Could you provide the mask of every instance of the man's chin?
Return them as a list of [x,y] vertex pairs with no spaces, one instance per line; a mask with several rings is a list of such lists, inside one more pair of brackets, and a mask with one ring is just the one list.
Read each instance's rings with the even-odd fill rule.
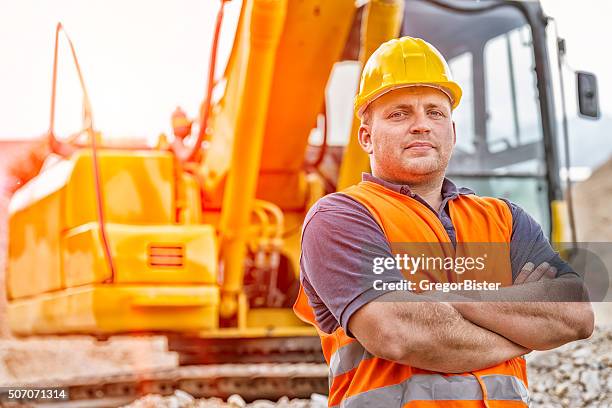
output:
[[[402,168],[403,173],[407,175],[422,176],[426,176],[434,174],[440,174],[441,168],[438,162],[434,162],[430,160],[409,160]],[[444,171],[444,169],[441,170]]]
[[427,166],[425,163],[418,165],[414,165],[414,162],[409,165],[403,166],[400,172],[403,179],[407,181],[415,182],[419,183],[431,179],[439,177],[445,173],[446,168],[442,168],[437,164],[427,163]]

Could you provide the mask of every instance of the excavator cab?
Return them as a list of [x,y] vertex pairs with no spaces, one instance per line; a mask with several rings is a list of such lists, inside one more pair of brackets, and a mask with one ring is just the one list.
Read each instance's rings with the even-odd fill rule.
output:
[[[459,184],[468,186],[481,195],[506,198],[522,206],[540,223],[545,231],[550,231],[550,202],[559,183],[557,150],[547,152],[546,145],[556,136],[553,130],[542,126],[551,120],[547,110],[552,102],[549,85],[538,99],[538,83],[550,83],[550,70],[541,50],[536,47],[546,47],[541,25],[531,26],[530,21],[543,21],[544,17],[538,3],[531,2],[482,2],[463,6],[460,2],[412,2],[407,5],[403,28],[403,33],[429,38],[446,57],[457,81],[463,86],[465,97],[453,116],[457,126],[457,142],[447,175]],[[419,9],[418,13],[410,8]]]
[[[568,165],[567,132],[562,133],[555,105],[560,99],[565,117],[564,94],[555,100],[555,91],[559,90],[552,72],[547,27],[551,19],[545,16],[539,1],[511,1],[489,0],[473,2],[457,0],[405,0],[401,34],[423,38],[437,47],[448,61],[455,80],[462,86],[464,94],[461,104],[452,114],[457,126],[457,142],[447,175],[459,185],[470,187],[480,195],[506,198],[520,205],[540,223],[543,229],[554,242],[574,241],[571,202],[564,200],[569,190],[563,182],[562,176]],[[339,185],[345,187],[358,181],[357,169],[368,170],[367,158],[359,158],[359,147],[353,139],[346,142],[349,155],[342,164]],[[582,79],[583,87],[578,89],[582,117],[597,118],[597,88],[594,74],[578,73],[578,82]],[[559,59],[565,51],[562,40],[555,35]],[[358,80],[359,69],[355,69],[352,74]],[[561,58],[558,72],[554,73],[561,77]]]

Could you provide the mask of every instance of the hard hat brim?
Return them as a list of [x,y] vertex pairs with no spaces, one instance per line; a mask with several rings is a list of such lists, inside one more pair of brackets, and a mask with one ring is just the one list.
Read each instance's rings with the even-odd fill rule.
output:
[[447,95],[451,103],[451,109],[453,110],[458,106],[462,96],[462,90],[460,86],[454,82],[448,81],[449,82],[427,83],[421,83],[399,84],[388,86],[380,89],[370,95],[366,95],[365,97],[357,99],[355,103],[355,113],[360,119],[368,106],[377,99],[390,92],[401,88],[420,87],[425,87],[437,89]]

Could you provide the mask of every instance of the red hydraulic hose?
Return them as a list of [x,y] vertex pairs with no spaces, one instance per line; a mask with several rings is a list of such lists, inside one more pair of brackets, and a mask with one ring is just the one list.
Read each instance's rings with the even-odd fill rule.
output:
[[204,138],[208,124],[211,103],[211,99],[214,86],[214,78],[216,61],[222,22],[224,14],[224,5],[230,0],[221,0],[216,20],[215,30],[213,40],[211,51],[208,75],[206,98],[204,102],[203,112],[201,112],[200,123],[197,140],[191,149],[185,160],[186,162],[195,161],[196,157]]
[[106,230],[106,223],[104,209],[104,202],[99,163],[98,162],[98,154],[97,150],[96,135],[91,128],[90,136],[92,152],[92,161],[94,176],[94,181],[96,197],[96,208],[97,212],[100,235],[104,252],[105,259],[111,275],[102,283],[112,283],[115,278],[115,269],[111,250]]
[[320,150],[317,158],[314,162],[309,165],[318,170],[319,165],[321,164],[325,156],[327,150],[328,140],[328,124],[327,105],[324,97],[323,103],[322,112],[324,119],[324,125],[322,131],[323,136]]

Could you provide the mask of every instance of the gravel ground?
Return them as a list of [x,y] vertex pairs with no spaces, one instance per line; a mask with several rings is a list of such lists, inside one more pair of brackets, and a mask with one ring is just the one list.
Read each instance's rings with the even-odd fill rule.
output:
[[275,402],[267,400],[258,400],[248,404],[238,395],[232,395],[225,401],[218,398],[208,398],[196,399],[187,393],[180,391],[175,391],[174,395],[163,397],[159,395],[148,395],[128,405],[123,408],[327,408],[327,397],[317,394],[313,394],[309,400],[299,399],[290,400],[285,396]]
[[588,340],[570,343],[552,351],[533,353],[527,357],[528,367],[528,375],[533,402],[532,406],[546,408],[558,407],[571,408],[577,407],[604,408],[612,407],[612,326],[597,327],[592,337]]

